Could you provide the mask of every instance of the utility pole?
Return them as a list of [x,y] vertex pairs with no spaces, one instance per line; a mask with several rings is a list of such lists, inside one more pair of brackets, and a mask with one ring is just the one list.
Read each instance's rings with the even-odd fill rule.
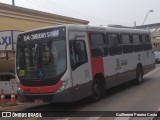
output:
[[134,21],[134,27],[136,30],[136,21]]
[[16,1],[12,0],[12,5],[15,6],[15,2]]

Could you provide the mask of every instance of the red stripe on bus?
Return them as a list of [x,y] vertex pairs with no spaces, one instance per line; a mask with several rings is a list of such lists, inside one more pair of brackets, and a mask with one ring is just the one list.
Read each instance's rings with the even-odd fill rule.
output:
[[103,58],[93,58],[92,56],[91,60],[92,74],[94,76],[98,73],[103,73],[104,74],[103,60]]
[[20,82],[19,85],[23,92],[28,93],[52,93],[56,92],[61,85],[62,85],[62,81],[60,80],[56,85],[48,86],[41,86],[37,87],[27,86],[23,86]]
[[88,41],[88,46],[90,54],[91,64],[92,73],[92,77],[94,80],[94,76],[98,73],[103,73],[104,75],[104,68],[103,57],[93,57],[91,52],[91,48],[89,38],[89,32],[86,32]]

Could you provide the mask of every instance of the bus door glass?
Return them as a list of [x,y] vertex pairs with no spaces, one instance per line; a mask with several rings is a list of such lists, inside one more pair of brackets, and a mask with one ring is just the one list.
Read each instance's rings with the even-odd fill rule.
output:
[[[83,95],[82,96],[78,94],[84,93],[84,90],[92,87],[82,86],[85,84],[87,85],[91,79],[91,72],[90,63],[88,61],[88,54],[86,53],[89,53],[87,48],[86,41],[85,42],[86,37],[85,33],[81,32],[71,32],[70,30],[69,35],[69,47],[70,55],[71,71],[72,69],[71,75],[72,73],[73,86],[76,86],[77,89],[79,89],[75,95],[76,98],[82,97]],[[83,88],[86,87],[88,88]],[[88,94],[90,94],[89,92]]]

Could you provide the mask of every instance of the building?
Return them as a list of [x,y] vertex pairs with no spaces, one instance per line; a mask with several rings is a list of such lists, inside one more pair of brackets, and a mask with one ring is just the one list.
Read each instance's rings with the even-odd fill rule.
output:
[[15,30],[24,31],[41,27],[43,27],[58,24],[88,24],[89,22],[90,21],[82,20],[78,19],[64,16],[56,15],[56,13],[54,14],[43,12],[38,11],[24,8],[0,3],[0,31],[9,30]]
[[157,50],[160,51],[160,23],[153,23],[155,24],[150,24],[139,26],[137,26],[137,28],[144,29],[149,29],[151,31],[152,39],[153,46],[156,52]]

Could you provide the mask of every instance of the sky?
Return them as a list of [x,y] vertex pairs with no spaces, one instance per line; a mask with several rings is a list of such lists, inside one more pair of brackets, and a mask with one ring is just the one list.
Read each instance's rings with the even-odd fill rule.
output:
[[[15,0],[15,5],[18,6],[41,11],[71,17],[86,20],[90,22],[89,24],[92,25],[98,26],[103,25],[101,26],[113,25],[134,26],[134,22],[136,22],[136,25],[142,25],[146,16],[148,11],[150,10],[154,10],[154,12],[150,12],[148,15],[144,24],[149,24],[160,23],[160,0]],[[1,3],[12,4],[12,0],[0,0]]]

